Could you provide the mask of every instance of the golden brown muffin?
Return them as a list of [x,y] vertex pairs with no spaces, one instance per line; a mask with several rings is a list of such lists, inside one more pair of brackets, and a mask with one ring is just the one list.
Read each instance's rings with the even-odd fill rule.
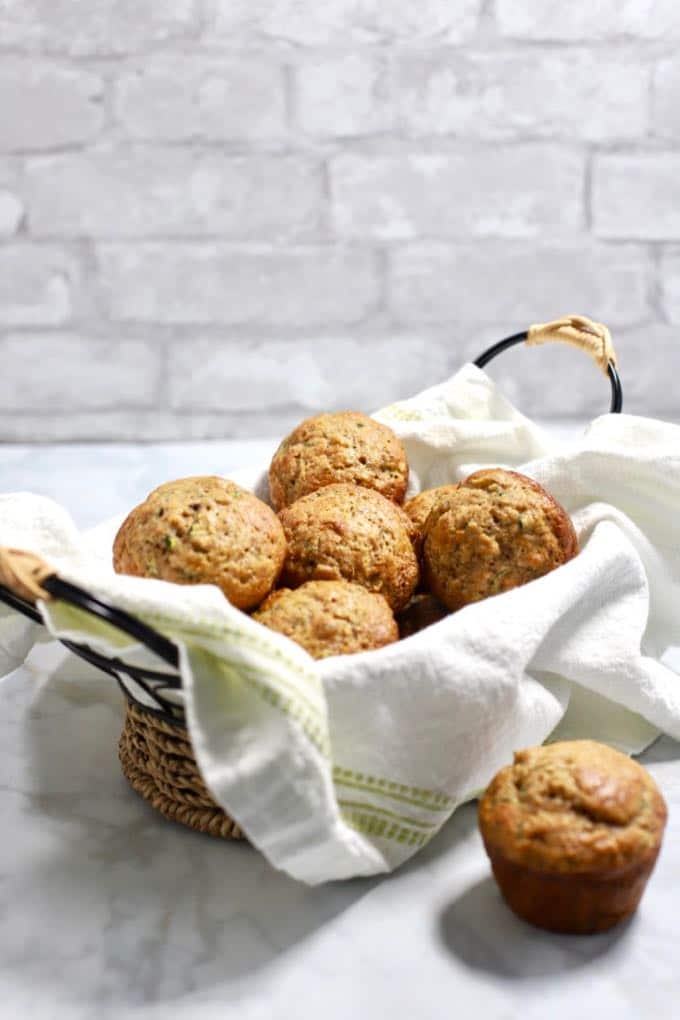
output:
[[397,616],[397,622],[401,639],[408,637],[433,624],[444,618],[448,614],[448,610],[432,595],[428,593],[418,593],[413,596],[407,605]]
[[437,499],[426,521],[423,545],[424,578],[432,592],[451,610],[519,586],[542,576],[571,559],[578,551],[578,541],[569,515],[537,482],[516,472],[499,469],[484,469],[471,475],[452,490]]
[[637,907],[659,852],[667,815],[665,802],[649,773],[637,763],[606,745],[579,739],[516,752],[513,764],[501,770],[493,779],[479,803],[479,826],[496,880],[508,905],[523,919],[542,928],[561,932],[588,933],[606,930],[630,915]]
[[332,483],[349,483],[376,490],[390,500],[401,503],[406,491],[408,479],[408,464],[402,443],[390,428],[361,413],[349,412],[323,414],[306,419],[281,443],[272,460],[269,472],[270,493],[273,506],[278,510],[290,505],[301,497]]
[[216,584],[231,603],[241,609],[249,609],[255,606],[270,592],[280,573],[285,558],[286,546],[282,527],[275,513],[263,502],[231,481],[215,476],[186,478],[166,483],[151,492],[144,502],[131,511],[118,532],[113,546],[113,566],[118,573],[159,578],[181,584]]
[[458,488],[456,483],[442,486],[424,490],[404,504],[404,510],[412,521],[414,532],[414,544],[419,555],[422,551],[422,547],[425,525],[430,512],[440,496],[446,495]]
[[359,585],[344,581],[309,581],[295,589],[279,589],[271,594],[252,616],[262,624],[285,635],[298,643],[315,659],[354,653],[378,648],[398,640],[398,629],[392,612],[384,597]]
[[340,483],[326,486],[303,497],[279,513],[289,549],[281,578],[282,586],[298,587],[307,580],[348,580],[382,594],[395,612],[405,606],[418,583],[419,573],[417,558],[410,539],[410,523],[402,509],[372,489]]

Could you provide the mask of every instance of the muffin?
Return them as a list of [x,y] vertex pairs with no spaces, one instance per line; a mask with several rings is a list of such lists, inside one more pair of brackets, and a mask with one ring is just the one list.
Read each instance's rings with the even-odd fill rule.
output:
[[320,415],[306,419],[281,443],[272,460],[269,472],[269,483],[272,504],[278,511],[306,495],[331,483],[349,483],[373,489],[394,502],[401,503],[405,496],[408,479],[408,464],[402,443],[390,428],[359,412],[340,412]]
[[490,783],[479,804],[479,826],[496,881],[506,902],[517,915],[530,923],[552,931],[583,934],[604,931],[634,913],[658,856],[667,814],[665,802],[649,773],[639,764],[607,746],[588,740],[578,740],[531,748],[516,753],[513,764],[501,770]]
[[297,589],[281,589],[273,592],[253,615],[254,619],[298,643],[315,659],[355,653],[381,647],[397,640],[399,635],[395,619],[384,597],[347,581],[319,581],[307,581]]
[[273,510],[252,494],[230,481],[216,476],[186,478],[166,483],[151,492],[144,502],[131,511],[118,532],[113,546],[113,566],[118,573],[157,578],[181,584],[216,584],[235,607],[246,610],[258,605],[271,590],[278,578],[284,562],[286,547],[282,526]]
[[397,616],[400,638],[403,639],[412,635],[444,618],[448,614],[448,610],[432,595],[428,593],[417,593],[411,599],[404,609]]
[[348,580],[383,595],[395,613],[405,606],[417,585],[419,577],[418,561],[410,538],[410,523],[403,510],[374,490],[353,485],[339,483],[326,486],[301,498],[279,513],[288,548],[281,580],[282,585],[295,588],[309,580]]
[[573,525],[566,511],[535,481],[518,473],[501,469],[484,469],[474,473],[450,491],[439,496],[427,517],[423,542],[423,565],[426,584],[435,596],[451,610],[519,586],[542,576],[574,557],[578,551],[578,542]]
[[430,512],[440,496],[449,494],[457,488],[456,483],[424,490],[404,504],[404,510],[411,520],[414,531],[414,543],[418,553],[422,552],[422,547],[425,525]]

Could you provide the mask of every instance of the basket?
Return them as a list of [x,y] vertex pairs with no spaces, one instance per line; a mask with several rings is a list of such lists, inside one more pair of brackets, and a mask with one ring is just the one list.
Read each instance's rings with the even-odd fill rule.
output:
[[[101,655],[88,646],[67,641],[61,642],[72,652],[116,679],[126,699],[125,720],[118,747],[121,770],[133,789],[166,818],[201,832],[224,839],[241,840],[246,838],[241,828],[212,798],[199,772],[185,723],[176,644],[129,613],[96,598],[87,591],[59,577],[50,566],[32,553],[0,548],[0,600],[36,623],[43,624],[35,601],[52,598],[62,600],[109,623],[147,647],[167,669],[153,670],[137,667],[118,658]],[[535,326],[503,339],[485,351],[474,363],[481,369],[500,353],[520,343],[536,344],[552,340],[566,341],[589,351],[609,378],[611,389],[611,413],[621,413],[623,401],[622,389],[607,328],[584,317],[573,316],[547,324]]]

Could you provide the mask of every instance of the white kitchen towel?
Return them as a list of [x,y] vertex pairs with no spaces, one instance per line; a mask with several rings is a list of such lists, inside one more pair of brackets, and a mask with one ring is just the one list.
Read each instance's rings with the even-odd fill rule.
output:
[[[309,884],[393,870],[428,842],[461,803],[473,797],[518,748],[560,736],[600,738],[628,752],[637,753],[661,731],[680,739],[680,677],[662,661],[667,648],[680,644],[680,427],[643,418],[609,415],[594,420],[579,441],[559,448],[500,395],[486,374],[468,364],[453,379],[377,414],[403,438],[412,468],[412,491],[455,480],[482,465],[515,466],[542,482],[571,512],[582,544],[581,554],[558,570],[530,584],[463,609],[406,640],[376,651],[315,662],[296,645],[231,607],[216,588],[116,576],[110,566],[111,539],[118,521],[82,539],[61,509],[36,495],[0,496],[0,544],[30,549],[48,558],[63,576],[130,610],[178,642],[189,731],[199,765],[209,789],[274,866]],[[119,633],[58,601],[39,605],[50,632],[143,662],[150,656]],[[0,617],[0,673],[15,667],[39,630],[6,611]],[[248,479],[255,491],[266,494],[264,470],[254,468]]]

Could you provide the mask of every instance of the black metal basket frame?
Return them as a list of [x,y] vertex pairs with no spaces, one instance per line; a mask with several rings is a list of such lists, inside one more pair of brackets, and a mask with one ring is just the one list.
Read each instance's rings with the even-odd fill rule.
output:
[[[171,724],[182,726],[184,719],[183,707],[166,696],[166,692],[181,690],[181,677],[178,670],[179,654],[175,643],[130,613],[100,600],[84,589],[53,574],[41,582],[43,589],[52,597],[87,612],[121,631],[145,647],[169,667],[169,671],[147,669],[128,663],[117,657],[103,655],[87,645],[66,640],[60,642],[73,653],[116,679],[125,696],[139,707]],[[473,364],[481,369],[501,353],[527,340],[527,330],[514,334],[496,343],[479,356]],[[35,606],[0,585],[0,600],[34,622],[43,625],[43,620]],[[611,389],[610,413],[620,413],[623,405],[622,385],[616,368],[612,361],[608,365],[608,373]],[[133,684],[143,690],[148,701],[143,701],[137,696]]]

